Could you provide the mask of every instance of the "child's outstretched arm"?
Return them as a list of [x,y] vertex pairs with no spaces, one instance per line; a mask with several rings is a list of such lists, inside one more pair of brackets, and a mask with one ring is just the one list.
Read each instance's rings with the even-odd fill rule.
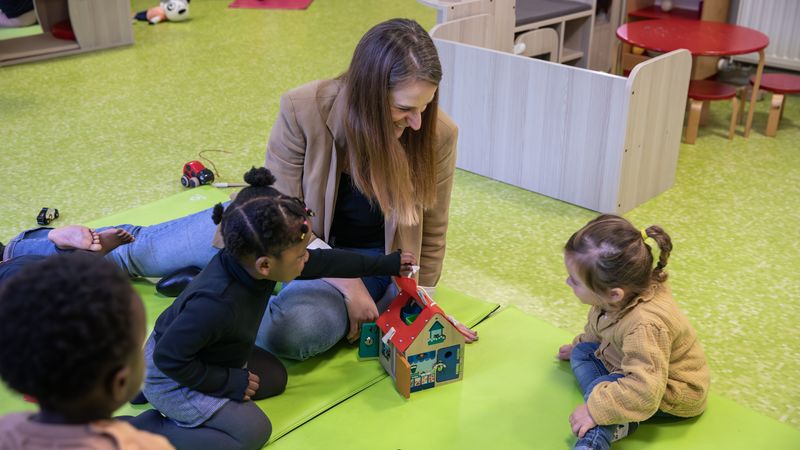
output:
[[412,265],[416,264],[416,259],[413,254],[407,252],[403,253],[397,251],[387,255],[366,255],[346,250],[330,249],[309,250],[309,257],[301,274],[297,279],[334,278],[358,278],[366,276],[397,276],[404,272],[410,272]]

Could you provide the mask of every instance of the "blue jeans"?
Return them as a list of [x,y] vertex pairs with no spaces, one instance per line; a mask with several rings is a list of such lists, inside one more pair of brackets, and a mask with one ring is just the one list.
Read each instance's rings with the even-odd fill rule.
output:
[[[280,357],[288,359],[304,360],[324,352],[334,346],[347,334],[349,327],[349,318],[344,297],[335,287],[321,280],[295,280],[284,285],[279,294],[271,298],[258,332],[256,345]],[[387,289],[392,286],[390,277],[365,277],[361,278],[374,301],[378,302],[379,311],[388,306],[389,301],[394,297],[394,289]],[[344,249],[366,254],[384,254],[384,249],[364,249],[346,248]]]
[[[594,354],[599,347],[598,343],[583,342],[574,346],[570,358],[571,367],[586,401],[596,385],[606,381],[615,382],[625,376],[621,374],[610,374],[603,364]],[[610,448],[616,425],[609,426],[598,426],[591,429],[575,443],[575,448],[590,448],[596,450],[606,450]],[[679,420],[685,420],[683,418],[658,410],[652,417]]]
[[[620,374],[610,374],[603,364],[593,353],[600,347],[597,343],[582,342],[574,346],[570,358],[571,367],[586,401],[596,385],[602,382],[609,381],[614,382],[624,376]],[[575,448],[583,446],[598,450],[606,450],[610,448],[615,426],[596,426],[585,433],[585,435],[577,441]]]
[[[105,257],[114,262],[131,277],[161,277],[171,272],[188,266],[205,267],[218,250],[211,245],[216,229],[211,217],[211,208],[197,213],[170,221],[150,226],[138,226],[127,224],[98,228],[97,231],[113,228],[123,229],[135,236],[136,240],[130,244],[119,246]],[[49,255],[65,251],[58,248],[46,237],[52,228],[38,228],[23,232],[9,242],[4,253],[5,259],[23,255]]]
[[[272,297],[264,317],[258,334],[257,345],[280,357],[303,360],[321,353],[332,347],[346,335],[349,327],[349,319],[343,295],[336,288],[321,280],[298,280],[287,284],[278,295]],[[151,226],[121,225],[114,227],[124,229],[137,237],[133,243],[120,246],[106,256],[133,277],[162,277],[174,271],[188,266],[205,267],[218,250],[211,245],[216,227],[211,218],[211,208],[197,213]],[[62,252],[46,237],[51,228],[38,228],[21,233],[9,242],[5,252],[8,258],[27,254],[47,255]],[[374,300],[387,297],[379,306],[386,307],[394,292],[386,288],[391,285],[390,277],[368,277],[362,279]],[[353,249],[349,250],[370,254],[383,253],[383,249]],[[101,231],[110,227],[96,229]]]

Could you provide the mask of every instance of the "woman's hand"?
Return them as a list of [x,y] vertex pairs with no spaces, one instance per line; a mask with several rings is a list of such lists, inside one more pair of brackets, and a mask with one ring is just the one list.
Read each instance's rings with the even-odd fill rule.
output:
[[460,322],[451,315],[448,315],[448,318],[458,331],[463,335],[465,339],[465,343],[472,343],[478,340],[478,333],[475,331],[469,328]]
[[365,288],[364,295],[348,296],[345,301],[350,324],[350,328],[347,337],[348,342],[353,343],[359,339],[362,323],[375,322],[379,316],[376,304]]
[[417,261],[416,256],[411,252],[401,252],[401,265],[399,273],[401,276],[408,277],[412,276],[415,271],[414,266],[418,271]]
[[557,355],[557,359],[566,361],[570,360],[571,354],[574,345],[568,344],[560,347]]
[[376,304],[363,283],[360,279],[325,278],[324,280],[336,288],[344,297],[349,320],[349,330],[346,336],[349,343],[351,343],[359,339],[362,323],[375,322],[379,316]]
[[569,420],[573,434],[580,438],[584,436],[586,432],[598,425],[590,414],[587,404],[584,403],[577,407],[569,417]]
[[255,394],[259,387],[260,383],[260,379],[257,375],[253,373],[248,371],[248,385],[246,389],[244,394],[243,401],[247,401],[251,399]]

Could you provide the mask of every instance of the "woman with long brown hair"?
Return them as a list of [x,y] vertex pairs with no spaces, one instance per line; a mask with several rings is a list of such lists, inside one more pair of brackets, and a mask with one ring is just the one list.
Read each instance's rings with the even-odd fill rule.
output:
[[[280,115],[272,129],[265,164],[277,177],[276,187],[286,194],[301,197],[320,217],[312,229],[320,241],[328,245],[370,253],[383,253],[399,248],[419,255],[420,266],[419,281],[422,286],[435,286],[441,274],[455,164],[457,131],[455,124],[438,107],[438,86],[443,76],[436,49],[428,33],[414,20],[394,19],[376,25],[363,36],[356,48],[349,69],[336,79],[316,81],[290,91],[282,97]],[[374,321],[378,316],[381,298],[391,299],[393,292],[387,277],[372,277],[359,280],[293,281],[271,301],[259,334],[258,345],[283,357],[304,359],[325,351],[345,336],[352,341],[358,337],[361,323]]]
[[[369,254],[386,253],[400,248],[418,255],[420,265],[419,284],[434,288],[441,274],[455,165],[457,127],[438,107],[438,86],[443,76],[436,48],[427,32],[414,20],[394,19],[376,25],[365,34],[356,47],[349,69],[336,79],[315,81],[287,92],[281,97],[280,113],[270,135],[265,166],[278,178],[275,187],[285,194],[300,198],[319,215],[312,228],[317,239],[312,245],[352,249]],[[371,277],[358,280],[333,279],[292,282],[270,301],[256,344],[284,358],[304,359],[323,352],[346,336],[351,341],[357,339],[362,323],[376,320],[383,297],[390,301],[393,291],[389,277]],[[211,242],[215,232],[210,210],[151,226],[120,225],[115,227],[129,232],[136,240],[107,254],[131,276],[164,277],[161,285],[184,284],[188,278],[180,269],[190,266],[205,267],[219,249],[202,243]],[[25,254],[46,254],[60,251],[48,228],[25,231],[10,242],[3,255],[8,258]],[[213,241],[218,248],[222,243],[218,237]]]

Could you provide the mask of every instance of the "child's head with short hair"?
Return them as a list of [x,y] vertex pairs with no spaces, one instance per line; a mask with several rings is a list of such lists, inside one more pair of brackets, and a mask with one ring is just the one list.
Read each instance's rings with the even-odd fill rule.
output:
[[[664,270],[672,248],[670,236],[660,227],[654,225],[640,231],[624,218],[613,215],[601,215],[590,222],[571,236],[565,246],[565,263],[570,276],[567,281],[575,293],[584,303],[608,307],[613,306],[622,307],[655,282],[665,282],[668,276]],[[660,249],[660,255],[655,267],[651,246],[646,242],[646,238],[652,238]]]
[[110,417],[113,412],[137,393],[141,386],[144,370],[142,347],[146,331],[145,314],[142,302],[125,275],[110,262],[99,256],[82,252],[75,252],[53,256],[31,265],[8,281],[0,292],[0,376],[10,388],[35,398],[44,414],[54,415],[67,423],[85,423]]
[[275,178],[268,169],[254,167],[245,174],[244,179],[248,184],[225,209],[220,203],[215,206],[213,213],[214,222],[221,225],[220,229],[226,250],[241,262],[244,267],[260,277],[278,281],[289,281],[300,275],[307,258],[306,247],[311,236],[310,217],[314,214],[307,209],[301,200],[284,195],[274,188]]

